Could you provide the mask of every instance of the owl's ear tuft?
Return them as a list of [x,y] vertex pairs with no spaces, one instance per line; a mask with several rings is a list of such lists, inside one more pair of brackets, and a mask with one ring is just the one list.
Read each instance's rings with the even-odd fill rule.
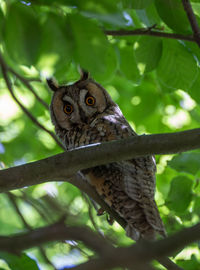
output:
[[88,79],[90,74],[89,73],[89,72],[83,69],[80,69],[80,73],[81,77],[80,76],[80,81],[83,81]]
[[56,91],[59,89],[59,86],[56,80],[55,79],[55,78],[50,77],[52,78],[47,78],[46,80],[48,85],[51,90],[55,92]]

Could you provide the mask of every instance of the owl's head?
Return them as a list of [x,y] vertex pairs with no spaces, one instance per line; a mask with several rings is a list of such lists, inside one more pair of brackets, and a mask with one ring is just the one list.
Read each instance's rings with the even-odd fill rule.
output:
[[68,130],[73,127],[91,123],[98,115],[103,113],[107,109],[111,106],[115,105],[111,98],[104,88],[93,80],[89,78],[89,74],[83,70],[81,73],[81,78],[72,85],[61,86],[57,85],[55,81],[51,79],[46,80],[50,89],[54,92],[50,106],[51,114],[52,121],[55,126],[59,126],[60,128]]

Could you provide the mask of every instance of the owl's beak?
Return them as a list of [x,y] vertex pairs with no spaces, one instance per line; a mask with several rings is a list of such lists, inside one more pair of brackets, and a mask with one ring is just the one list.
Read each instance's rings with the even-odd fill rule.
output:
[[85,114],[83,110],[80,108],[79,109],[79,110],[81,121],[87,124],[88,122],[88,118]]

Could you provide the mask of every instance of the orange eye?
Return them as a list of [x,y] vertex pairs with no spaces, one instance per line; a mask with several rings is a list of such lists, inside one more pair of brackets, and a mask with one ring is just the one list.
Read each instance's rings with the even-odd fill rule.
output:
[[73,106],[70,104],[65,104],[63,109],[65,113],[69,115],[70,114],[73,112]]
[[95,98],[91,96],[88,96],[85,101],[88,106],[93,106],[95,103]]

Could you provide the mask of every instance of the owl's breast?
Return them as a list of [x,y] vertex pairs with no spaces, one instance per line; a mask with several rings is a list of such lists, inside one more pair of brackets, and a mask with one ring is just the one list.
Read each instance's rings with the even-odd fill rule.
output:
[[91,124],[81,126],[81,128],[76,128],[72,129],[66,133],[65,145],[68,145],[67,149],[70,150],[81,146],[102,142],[115,140],[129,137],[130,136],[134,136],[133,131],[126,121],[124,124],[123,124],[113,117],[110,116],[109,118],[107,117],[99,119],[95,119]]
[[115,198],[117,193],[115,192],[118,192],[122,190],[123,172],[122,172],[120,164],[116,163],[112,163],[110,164],[94,167],[92,168],[87,170],[83,170],[82,172],[85,176],[88,182],[93,186],[94,186],[98,194],[103,197],[107,204],[113,207],[114,203],[115,205],[116,198]]

